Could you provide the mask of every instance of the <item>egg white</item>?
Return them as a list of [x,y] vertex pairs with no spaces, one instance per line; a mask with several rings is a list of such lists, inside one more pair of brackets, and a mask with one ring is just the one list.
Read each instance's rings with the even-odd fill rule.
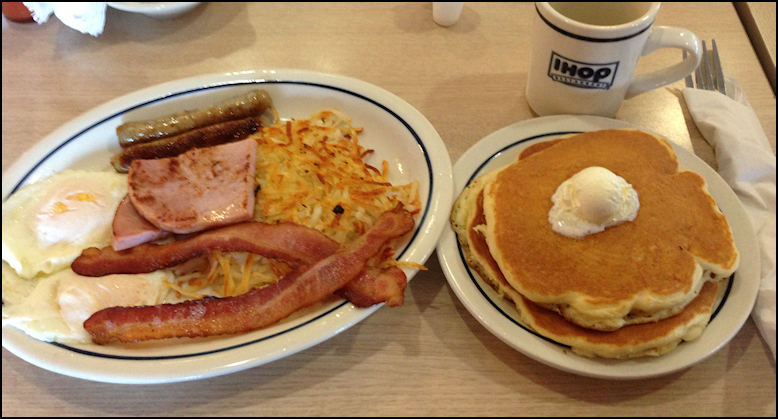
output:
[[110,307],[121,306],[155,305],[163,302],[170,289],[163,283],[166,276],[170,279],[170,273],[163,271],[134,275],[110,275],[102,277],[86,277],[78,275],[68,268],[49,276],[31,279],[20,278],[6,263],[2,263],[3,294],[2,325],[16,327],[38,340],[71,343],[85,343],[90,341],[91,337],[83,326],[84,321],[97,311]]
[[22,278],[32,278],[41,273],[48,274],[56,272],[68,266],[80,255],[82,250],[89,247],[104,247],[111,244],[112,221],[120,201],[127,193],[127,176],[114,172],[92,172],[68,170],[22,188],[8,198],[2,205],[2,257]]

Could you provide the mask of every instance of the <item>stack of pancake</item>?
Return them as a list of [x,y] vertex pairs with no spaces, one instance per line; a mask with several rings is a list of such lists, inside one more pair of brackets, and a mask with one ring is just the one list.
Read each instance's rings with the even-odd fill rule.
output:
[[[512,164],[480,177],[469,184],[454,205],[451,221],[469,265],[503,297],[514,303],[524,323],[540,335],[570,347],[579,355],[623,358],[666,354],[682,341],[698,338],[708,324],[721,279],[729,277],[738,267],[739,257],[729,225],[705,187],[705,179],[693,172],[680,170],[675,152],[666,140],[638,130],[606,130],[573,135],[534,145],[524,150]],[[549,218],[553,194],[563,182],[585,168],[601,166],[626,180],[639,195],[640,207],[635,219],[580,238],[572,238],[553,231]]]

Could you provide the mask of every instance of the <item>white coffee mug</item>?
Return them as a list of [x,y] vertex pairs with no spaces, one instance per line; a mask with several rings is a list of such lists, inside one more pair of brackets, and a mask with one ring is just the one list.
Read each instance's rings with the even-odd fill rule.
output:
[[[700,41],[692,32],[681,28],[652,26],[661,3],[636,3],[538,2],[533,27],[532,46],[526,96],[531,109],[538,115],[569,114],[582,114],[614,117],[623,100],[680,80],[695,70],[702,57]],[[639,58],[661,48],[679,48],[688,52],[687,58],[667,68],[635,76],[635,71]]]

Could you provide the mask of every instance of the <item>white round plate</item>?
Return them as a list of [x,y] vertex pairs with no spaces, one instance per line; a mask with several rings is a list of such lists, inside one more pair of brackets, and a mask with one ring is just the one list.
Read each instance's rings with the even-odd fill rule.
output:
[[168,19],[178,17],[188,12],[198,6],[202,2],[107,2],[108,6],[123,11],[143,14],[152,17],[162,19]]
[[[355,127],[364,127],[359,144],[376,151],[367,160],[380,167],[382,159],[389,162],[389,181],[398,185],[420,180],[419,192],[423,207],[411,238],[396,249],[397,259],[423,264],[432,253],[447,222],[453,194],[452,170],[448,152],[439,135],[427,119],[413,107],[398,97],[369,83],[341,76],[298,70],[263,70],[202,76],[170,82],[132,93],[95,108],[65,125],[47,137],[25,154],[2,176],[3,200],[17,188],[69,168],[110,171],[109,158],[120,150],[114,129],[124,121],[140,120],[211,105],[257,88],[268,90],[281,119],[307,119],[317,110],[328,107],[337,108],[349,115]],[[156,383],[191,380],[220,375],[253,367],[293,354],[332,337],[374,313],[381,305],[360,309],[341,299],[333,299],[301,312],[271,327],[247,334],[216,339],[173,339],[155,344],[137,344],[120,346],[66,345],[40,342],[11,327],[3,327],[3,346],[24,360],[54,372],[90,380],[120,383]],[[409,280],[417,270],[405,269]]]
[[[696,340],[682,343],[671,352],[659,357],[646,357],[624,360],[582,357],[574,354],[570,348],[538,335],[522,323],[514,305],[503,299],[467,265],[453,229],[449,226],[443,233],[437,251],[441,265],[449,283],[462,303],[479,322],[501,340],[526,355],[540,362],[565,371],[586,376],[613,379],[636,379],[660,376],[684,369],[705,360],[725,345],[740,329],[750,314],[756,298],[759,282],[759,251],[755,234],[744,208],[734,193],[720,176],[708,165],[686,149],[671,143],[676,151],[679,161],[685,168],[696,172],[705,178],[710,192],[730,224],[741,259],[739,268],[720,294],[709,325],[703,334]],[[502,129],[482,139],[461,156],[454,166],[455,190],[457,197],[471,180],[512,162],[523,149],[532,144],[550,140],[566,134],[606,129],[638,129],[628,123],[600,117],[582,116],[552,116],[523,121]]]

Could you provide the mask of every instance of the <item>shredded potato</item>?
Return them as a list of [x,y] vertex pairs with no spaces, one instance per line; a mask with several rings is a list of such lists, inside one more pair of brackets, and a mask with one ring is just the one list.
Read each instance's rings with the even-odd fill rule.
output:
[[278,123],[265,129],[257,140],[259,144],[256,181],[260,188],[256,198],[255,219],[264,222],[292,221],[319,230],[340,243],[347,243],[360,235],[371,226],[381,213],[392,209],[401,201],[410,213],[417,213],[421,206],[418,195],[418,180],[403,186],[393,186],[387,180],[388,162],[383,161],[381,170],[364,162],[364,158],[373,152],[359,145],[359,135],[363,129],[352,128],[350,118],[336,109],[323,109],[307,120],[294,120]]
[[[274,108],[276,123],[251,136],[258,142],[256,178],[257,192],[253,219],[267,223],[292,222],[316,229],[341,244],[348,243],[368,230],[382,213],[392,209],[400,202],[415,216],[421,209],[418,179],[406,185],[395,186],[388,182],[389,164],[385,159],[378,168],[364,161],[374,152],[359,145],[359,135],[363,129],[352,127],[350,118],[337,109],[323,109],[313,114],[311,119],[280,121]],[[217,251],[208,256],[209,269],[179,276],[175,284],[167,282],[180,298],[202,298],[204,294],[223,296],[240,295],[255,287],[271,284],[292,269],[284,263],[247,253],[222,253]],[[391,265],[424,269],[422,265],[394,260],[390,250],[374,257],[369,264],[386,268]]]

